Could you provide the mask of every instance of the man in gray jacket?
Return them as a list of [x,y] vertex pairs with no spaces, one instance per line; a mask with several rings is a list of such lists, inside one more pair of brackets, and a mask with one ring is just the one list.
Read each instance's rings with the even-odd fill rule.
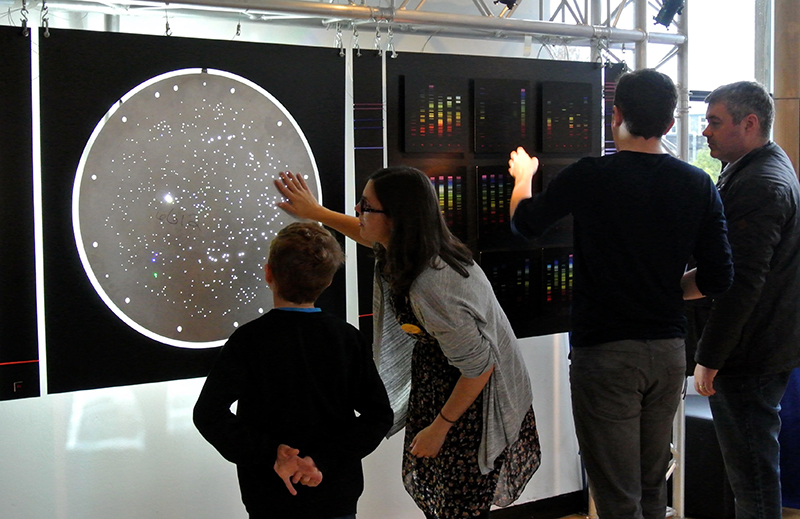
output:
[[782,514],[779,466],[779,404],[787,386],[791,370],[800,364],[800,185],[789,158],[779,146],[769,140],[774,113],[773,103],[767,91],[756,82],[741,82],[719,87],[706,98],[708,126],[703,133],[708,141],[712,156],[726,163],[717,184],[724,206],[735,269],[733,286],[724,294],[715,299],[696,351],[695,387],[701,395],[708,396],[727,472],[735,497],[737,519],[763,518],[780,519]]

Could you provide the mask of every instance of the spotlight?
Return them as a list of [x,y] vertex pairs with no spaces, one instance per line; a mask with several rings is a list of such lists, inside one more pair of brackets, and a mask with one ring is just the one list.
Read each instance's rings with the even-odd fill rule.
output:
[[506,5],[508,9],[512,9],[516,3],[516,0],[494,0],[494,4],[502,3],[502,4]]
[[684,6],[684,0],[664,0],[663,5],[657,16],[654,19],[656,24],[661,24],[668,28],[672,22],[675,15],[681,13]]

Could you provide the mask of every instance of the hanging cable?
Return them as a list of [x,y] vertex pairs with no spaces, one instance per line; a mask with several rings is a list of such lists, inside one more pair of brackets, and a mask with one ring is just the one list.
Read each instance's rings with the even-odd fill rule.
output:
[[44,29],[43,33],[45,38],[50,38],[49,23],[49,8],[46,0],[43,0],[42,4],[41,13],[41,24]]
[[355,52],[357,57],[361,57],[361,52],[359,42],[359,33],[357,28],[355,24],[353,24],[353,30],[352,47]]
[[342,31],[340,22],[336,22],[336,28],[335,45],[339,52],[339,57],[344,57],[345,55],[342,36]]
[[397,57],[398,55],[395,49],[393,39],[393,30],[391,25],[389,25],[387,35],[388,33],[387,42],[387,51],[392,53],[389,56],[393,59]]
[[168,11],[165,7],[165,21],[166,19],[165,28],[165,35],[167,36],[171,36],[172,32],[170,27],[168,13]]
[[374,47],[378,54],[378,56],[382,56],[383,55],[383,51],[381,47],[381,38],[380,27],[376,25],[376,29]]
[[28,26],[28,13],[27,4],[26,0],[22,0],[22,6],[20,11],[22,32],[23,36],[27,37],[31,34]]

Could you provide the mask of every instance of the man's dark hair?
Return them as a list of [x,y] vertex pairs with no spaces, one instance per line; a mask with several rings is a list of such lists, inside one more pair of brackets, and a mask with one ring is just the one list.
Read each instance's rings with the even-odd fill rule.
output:
[[632,135],[645,138],[661,137],[667,132],[674,118],[675,109],[677,105],[678,95],[675,85],[669,76],[652,69],[642,69],[623,75],[617,82],[614,104],[621,112],[627,129]]
[[739,124],[748,114],[753,114],[758,118],[763,138],[769,138],[774,118],[774,104],[772,98],[764,87],[757,82],[743,81],[720,86],[708,95],[704,101],[709,104],[723,103],[731,116],[734,124]]
[[327,229],[316,223],[298,222],[283,228],[271,242],[269,252],[268,263],[273,273],[278,294],[284,299],[296,304],[313,303],[330,284],[334,275],[344,262],[344,255],[340,245]]

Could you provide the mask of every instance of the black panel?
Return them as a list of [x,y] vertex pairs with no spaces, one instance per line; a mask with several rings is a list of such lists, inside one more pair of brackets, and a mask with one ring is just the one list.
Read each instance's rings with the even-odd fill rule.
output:
[[527,81],[499,79],[475,79],[474,84],[474,149],[475,153],[507,153],[511,149],[526,145],[531,131],[532,101],[531,84]]
[[[514,179],[508,172],[508,165],[500,166],[493,165],[489,166],[477,166],[476,173],[478,188],[478,246],[481,251],[512,247],[520,249],[531,248],[530,243],[523,238],[514,235],[511,230],[509,212],[509,203],[514,184]],[[535,184],[542,176],[537,174],[534,178]],[[539,191],[536,187],[533,191]]]
[[491,283],[499,303],[508,317],[517,336],[522,337],[552,333],[536,324],[536,317],[542,315],[544,289],[542,255],[541,249],[526,251],[483,252],[480,256],[481,265]]
[[405,120],[405,151],[409,153],[414,152],[464,152],[468,141],[467,116],[468,83],[464,78],[442,77],[429,77],[418,75],[411,75],[403,78],[403,96]]
[[592,101],[595,85],[588,83],[546,82],[542,84],[542,132],[543,142],[542,151],[550,153],[587,154],[593,149]]
[[[200,376],[206,374],[217,354],[217,349],[184,349],[167,346],[138,334],[115,316],[98,297],[83,271],[74,242],[71,219],[71,192],[78,161],[91,132],[113,103],[145,80],[170,71],[188,68],[210,68],[232,72],[257,84],[274,96],[292,115],[302,129],[317,160],[325,205],[343,211],[344,127],[344,60],[332,49],[50,29],[50,38],[40,38],[41,73],[45,279],[48,346],[48,388],[52,393]],[[340,316],[344,317],[344,284],[341,272],[317,304]]]
[[[529,241],[513,235],[510,229],[508,209],[513,180],[508,173],[508,153],[520,145],[540,160],[540,172],[534,179],[533,193],[542,191],[548,182],[565,167],[583,156],[601,154],[602,67],[596,64],[507,58],[402,53],[395,59],[387,60],[387,124],[389,165],[406,164],[423,170],[437,182],[447,181],[448,172],[465,171],[462,191],[464,228],[443,208],[451,229],[470,247],[489,277],[500,301],[510,318],[518,336],[544,335],[568,330],[571,295],[570,258],[572,243],[572,217],[559,221],[537,240]],[[424,144],[420,135],[411,133],[408,123],[423,114],[426,122],[432,121],[423,108],[438,105],[439,93],[455,95],[468,84],[466,139],[471,145],[465,148],[460,137],[449,146]],[[425,96],[426,84],[434,94]],[[442,138],[428,134],[425,138]]]
[[481,265],[492,285],[499,302],[507,315],[517,336],[524,337],[569,331],[573,281],[572,258],[571,248],[548,248],[523,251],[504,251],[482,252],[480,257]]
[[39,372],[36,309],[32,150],[31,79],[31,43],[19,27],[0,27],[0,146],[0,250],[0,400],[39,396]]

